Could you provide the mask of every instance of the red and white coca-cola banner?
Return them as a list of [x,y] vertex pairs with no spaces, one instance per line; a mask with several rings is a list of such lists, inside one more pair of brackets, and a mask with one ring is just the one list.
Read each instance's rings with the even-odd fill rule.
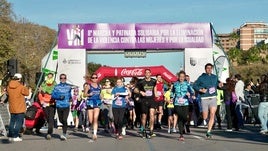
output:
[[160,74],[165,81],[169,82],[173,82],[177,81],[177,77],[167,69],[163,66],[146,66],[144,67],[100,67],[96,72],[97,76],[98,74],[98,79],[101,80],[106,77],[141,77],[145,75],[145,69],[150,69],[151,71],[151,75],[154,76]]

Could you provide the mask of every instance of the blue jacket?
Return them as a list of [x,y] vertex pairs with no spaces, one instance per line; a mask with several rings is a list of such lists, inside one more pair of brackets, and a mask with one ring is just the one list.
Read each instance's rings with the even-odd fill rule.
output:
[[71,92],[72,86],[70,84],[64,83],[59,83],[59,84],[55,86],[52,92],[52,98],[55,99],[56,103],[56,107],[59,108],[68,108],[70,106]]
[[200,89],[203,88],[207,89],[207,92],[205,93],[200,93],[201,98],[202,97],[206,97],[217,96],[217,89],[219,82],[218,78],[217,76],[213,74],[209,75],[205,73],[202,74],[202,75],[198,77],[198,78],[195,82],[193,86],[194,90],[195,89],[198,93]]
[[187,81],[182,82],[178,81],[174,83],[171,93],[172,98],[173,96],[174,101],[174,105],[185,106],[189,105],[189,99],[187,95],[185,95],[189,92],[192,96],[194,94],[194,90],[193,89]]

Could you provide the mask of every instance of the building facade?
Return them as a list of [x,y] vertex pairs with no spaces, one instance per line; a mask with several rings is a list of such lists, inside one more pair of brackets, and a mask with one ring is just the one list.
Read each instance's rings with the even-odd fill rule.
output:
[[239,35],[238,30],[234,30],[233,33],[225,34],[218,34],[219,41],[221,44],[224,50],[224,51],[228,52],[231,48],[239,47]]
[[239,29],[235,29],[232,33],[224,34],[218,34],[219,41],[221,44],[224,50],[224,51],[228,52],[231,48],[238,48],[242,50],[247,50],[256,45],[262,42],[267,43],[268,39],[268,25],[265,23],[259,22],[255,22],[257,23],[245,23],[242,25],[241,25]]
[[245,50],[247,50],[261,42],[267,39],[268,39],[268,25],[264,23],[260,22],[255,22],[257,23],[246,23],[240,26],[240,49]]

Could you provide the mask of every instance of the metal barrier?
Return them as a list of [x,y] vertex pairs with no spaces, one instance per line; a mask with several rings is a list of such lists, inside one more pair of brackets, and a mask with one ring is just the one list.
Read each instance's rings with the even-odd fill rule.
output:
[[6,130],[9,124],[10,118],[10,116],[8,108],[8,104],[0,104],[0,134],[5,135],[3,136],[7,136],[7,132]]

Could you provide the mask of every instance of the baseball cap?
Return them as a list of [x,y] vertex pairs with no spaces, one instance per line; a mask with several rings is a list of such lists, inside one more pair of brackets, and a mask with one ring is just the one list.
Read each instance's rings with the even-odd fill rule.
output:
[[106,79],[105,82],[110,82],[110,80],[108,79]]
[[15,78],[21,79],[22,77],[23,76],[19,73],[15,73],[14,75],[14,79]]

